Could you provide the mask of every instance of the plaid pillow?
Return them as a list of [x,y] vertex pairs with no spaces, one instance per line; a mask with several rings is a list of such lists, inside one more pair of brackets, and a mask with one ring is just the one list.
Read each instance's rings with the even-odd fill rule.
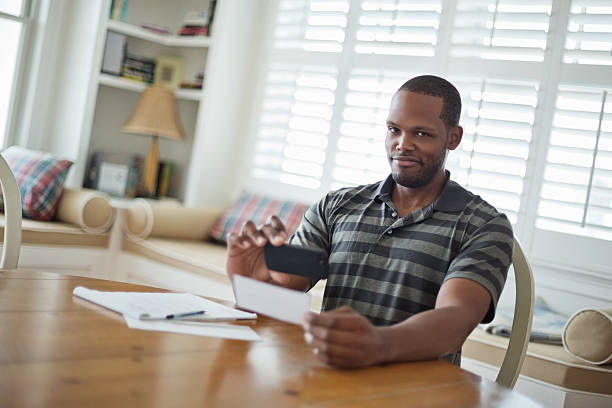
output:
[[301,221],[302,217],[308,206],[304,204],[288,201],[274,200],[259,196],[245,191],[224,213],[215,223],[211,229],[210,234],[211,238],[219,241],[226,242],[228,234],[231,232],[239,233],[243,225],[247,220],[251,220],[258,226],[265,223],[271,215],[277,215],[283,222],[288,233],[290,236],[296,230]]
[[20,190],[22,205],[23,217],[43,221],[51,220],[55,214],[59,198],[62,192],[65,179],[72,162],[68,160],[61,160],[48,153],[33,151],[16,146],[11,146],[2,153],[13,173]]

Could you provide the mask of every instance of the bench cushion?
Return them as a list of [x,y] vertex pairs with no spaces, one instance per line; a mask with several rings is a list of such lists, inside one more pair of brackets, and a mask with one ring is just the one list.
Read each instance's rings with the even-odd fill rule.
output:
[[[529,343],[527,352],[521,374],[528,377],[571,390],[612,395],[612,365],[604,366],[594,366],[574,358],[565,351],[562,346],[536,343]],[[463,356],[495,366],[501,366],[508,343],[508,339],[486,333],[483,329],[477,328],[472,333],[464,344],[462,351]]]
[[151,237],[145,240],[133,239],[128,238],[124,240],[123,249],[129,252],[141,255],[164,264],[205,275],[209,274],[226,275],[225,269],[226,253],[226,249],[225,245],[208,242],[183,239]]
[[[24,219],[22,221],[22,244],[43,245],[69,246],[84,247],[107,247],[109,240],[109,233],[89,233],[84,231],[77,225],[61,222],[36,221]],[[4,240],[4,216],[0,214],[0,241]]]

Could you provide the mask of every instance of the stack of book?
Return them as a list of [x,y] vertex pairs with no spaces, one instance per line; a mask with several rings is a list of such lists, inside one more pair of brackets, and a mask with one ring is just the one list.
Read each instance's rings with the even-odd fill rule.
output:
[[185,81],[181,82],[180,87],[180,88],[189,89],[202,89],[203,86],[204,74],[203,72],[199,72],[193,81]]
[[197,12],[191,11],[192,12],[187,12],[183,22],[183,25],[179,31],[179,35],[184,36],[207,36],[209,32],[210,13],[207,11],[201,11]]
[[122,72],[122,76],[131,79],[147,83],[153,83],[154,79],[155,65],[155,59],[136,55],[128,53],[124,59]]

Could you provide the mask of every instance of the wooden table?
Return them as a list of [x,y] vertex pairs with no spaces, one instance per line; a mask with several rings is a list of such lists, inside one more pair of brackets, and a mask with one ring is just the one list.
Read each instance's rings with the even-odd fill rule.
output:
[[329,406],[334,407],[441,406],[456,407],[479,406],[529,407],[535,404],[518,394],[443,361],[394,364],[363,369],[341,370],[327,366],[315,358],[310,347],[304,342],[302,328],[263,317],[253,322],[233,323],[250,325],[263,338],[259,343],[129,329],[119,315],[71,295],[73,288],[80,285],[99,290],[144,291],[160,291],[149,287],[50,273],[22,271],[0,271],[0,407],[56,406],[69,407],[122,406],[167,407],[253,407]]

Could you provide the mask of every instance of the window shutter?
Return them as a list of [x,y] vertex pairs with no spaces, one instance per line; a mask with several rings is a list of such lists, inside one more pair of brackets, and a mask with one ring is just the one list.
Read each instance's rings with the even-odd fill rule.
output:
[[278,11],[274,45],[276,49],[289,49],[309,51],[336,52],[342,52],[349,7],[349,0],[310,1],[306,0],[280,0]]
[[579,88],[561,84],[559,87],[555,107],[550,144],[538,211],[537,228],[583,235],[589,235],[605,239],[612,239],[612,89]]
[[316,66],[301,66],[292,64],[272,63],[268,72],[255,146],[252,177],[313,189],[319,188],[325,160],[332,109],[335,99],[334,92],[336,88],[337,72],[335,68]]
[[374,1],[364,0],[361,4],[359,23],[356,34],[355,53],[362,54],[404,55],[419,56],[433,56],[437,40],[440,16],[442,9],[441,0],[382,0]]
[[484,59],[524,61],[543,61],[546,44],[552,5],[552,0],[459,0],[457,6],[454,27],[451,40],[453,45],[450,56],[457,57],[474,57]]
[[538,84],[527,82],[516,82],[459,78],[451,79],[461,93],[463,108],[460,122],[465,132],[460,146],[448,156],[447,165],[454,179],[473,192],[480,195],[499,210],[506,213],[511,222],[515,224],[519,213],[530,143],[532,139],[532,130],[538,94]]
[[612,3],[608,0],[573,0],[571,4],[566,37],[565,50],[563,59],[565,63],[574,64],[612,65]]
[[381,180],[389,174],[390,170],[385,151],[386,123],[390,101],[393,95],[402,84],[414,74],[380,70],[352,69],[350,74],[337,144],[337,149],[333,164],[332,189],[353,185],[365,184]]

